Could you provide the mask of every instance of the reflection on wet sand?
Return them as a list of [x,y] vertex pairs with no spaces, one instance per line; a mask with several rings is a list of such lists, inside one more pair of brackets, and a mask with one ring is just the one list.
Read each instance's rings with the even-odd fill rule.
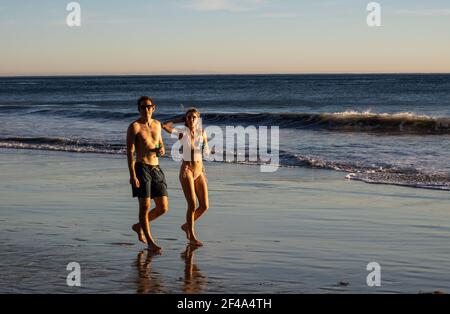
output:
[[206,288],[207,284],[207,277],[202,274],[199,269],[194,262],[194,251],[199,248],[196,246],[187,245],[185,252],[181,253],[181,257],[185,262],[185,273],[184,282],[182,286],[182,291],[185,293],[201,293]]
[[137,258],[136,265],[138,269],[137,288],[137,294],[162,293],[166,293],[163,281],[161,276],[158,272],[152,271],[151,263],[154,256],[159,254],[147,250],[143,250],[138,253]]

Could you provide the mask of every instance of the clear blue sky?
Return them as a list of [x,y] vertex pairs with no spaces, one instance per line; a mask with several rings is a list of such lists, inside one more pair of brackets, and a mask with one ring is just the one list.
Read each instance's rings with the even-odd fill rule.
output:
[[429,1],[378,1],[382,7],[382,27],[371,28],[366,25],[366,5],[371,1],[355,0],[317,1],[281,0],[81,0],[81,28],[71,28],[66,25],[66,5],[71,1],[59,0],[26,1],[22,0],[0,0],[0,75],[95,74],[250,73],[314,73],[357,72],[450,72],[450,1],[433,0]]

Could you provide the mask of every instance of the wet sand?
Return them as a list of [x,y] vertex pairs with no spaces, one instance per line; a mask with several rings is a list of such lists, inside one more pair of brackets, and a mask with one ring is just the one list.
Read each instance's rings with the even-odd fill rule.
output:
[[[260,167],[234,164],[206,163],[206,169],[209,182],[211,209],[197,223],[197,234],[206,246],[195,250],[189,247],[180,226],[185,220],[185,202],[178,180],[179,164],[166,159],[160,161],[169,185],[170,212],[152,223],[152,231],[163,251],[161,256],[150,256],[130,228],[137,220],[137,201],[131,197],[125,156],[2,149],[0,155],[0,293],[414,293],[441,290],[450,292],[450,251],[448,247],[450,235],[450,194],[446,192],[384,185],[374,185],[344,179],[345,174],[326,170],[283,168],[272,174],[258,172]],[[381,287],[368,287],[366,264],[377,261],[381,266]],[[67,264],[74,261],[81,265],[81,287],[67,287]]]

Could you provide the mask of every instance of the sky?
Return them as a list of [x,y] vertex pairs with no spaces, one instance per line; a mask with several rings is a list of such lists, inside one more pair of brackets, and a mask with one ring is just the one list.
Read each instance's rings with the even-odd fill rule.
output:
[[381,6],[381,27],[369,27],[366,21],[368,0],[318,0],[314,1],[288,0],[78,0],[81,7],[81,27],[70,27],[66,24],[68,0],[0,0],[0,76],[29,75],[68,75],[175,74],[320,73],[450,73],[450,1],[384,0],[377,1]]

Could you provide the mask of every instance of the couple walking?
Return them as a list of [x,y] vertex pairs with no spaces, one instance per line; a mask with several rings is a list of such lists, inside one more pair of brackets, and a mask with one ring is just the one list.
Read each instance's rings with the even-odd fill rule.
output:
[[[127,132],[127,158],[133,197],[137,197],[139,202],[139,222],[133,225],[132,229],[138,234],[139,240],[147,244],[149,250],[156,252],[161,250],[152,237],[150,225],[153,220],[166,213],[169,207],[168,200],[167,186],[164,174],[159,165],[158,157],[166,154],[161,133],[161,129],[177,136],[182,145],[183,159],[180,170],[179,178],[187,203],[186,221],[180,228],[185,232],[190,245],[202,246],[195,233],[195,221],[205,213],[209,206],[206,176],[202,160],[203,153],[208,153],[206,133],[201,127],[199,110],[193,108],[189,109],[184,116],[161,123],[151,117],[157,107],[151,98],[144,96],[139,99],[137,104],[141,117],[129,125]],[[173,127],[178,123],[185,123],[183,128]],[[156,206],[150,210],[152,199]]]

